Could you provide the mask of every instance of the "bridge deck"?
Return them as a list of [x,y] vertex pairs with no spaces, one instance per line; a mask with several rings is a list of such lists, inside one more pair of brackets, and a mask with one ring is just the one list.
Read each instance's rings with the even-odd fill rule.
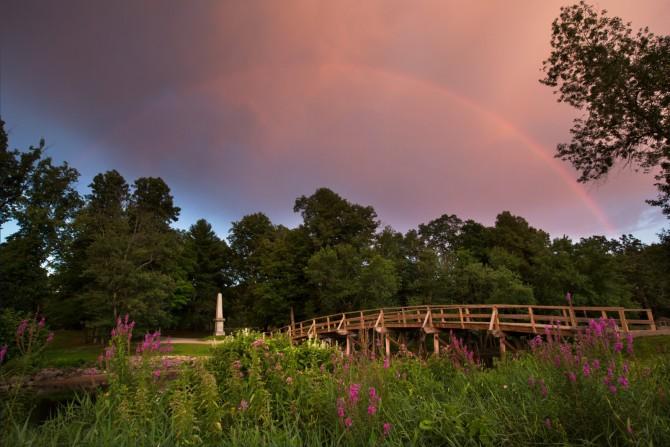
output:
[[546,328],[557,328],[561,334],[572,335],[581,328],[587,327],[590,320],[602,318],[614,319],[620,331],[638,336],[645,336],[670,334],[670,328],[658,328],[655,323],[651,309],[631,309],[616,307],[550,306],[492,304],[490,305],[428,305],[385,308],[342,313],[320,317],[292,324],[280,329],[280,332],[287,333],[295,340],[324,337],[347,336],[360,331],[373,330],[381,334],[394,330],[418,329],[428,334],[453,329],[482,330],[496,334],[511,333],[544,334]]

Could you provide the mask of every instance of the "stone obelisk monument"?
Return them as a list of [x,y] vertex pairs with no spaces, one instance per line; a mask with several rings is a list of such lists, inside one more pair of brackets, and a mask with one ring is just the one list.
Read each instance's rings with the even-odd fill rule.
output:
[[214,336],[221,336],[225,335],[224,330],[224,324],[225,318],[223,318],[222,298],[222,294],[218,293],[217,297],[216,312],[216,318],[214,319],[215,323],[215,329]]

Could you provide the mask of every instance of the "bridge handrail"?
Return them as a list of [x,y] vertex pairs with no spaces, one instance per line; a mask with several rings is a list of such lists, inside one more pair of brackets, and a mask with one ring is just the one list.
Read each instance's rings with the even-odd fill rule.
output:
[[[592,318],[607,317],[609,313],[616,313],[616,317],[625,332],[629,331],[628,324],[648,326],[652,330],[656,330],[651,309],[635,308],[626,308],[618,306],[572,306],[516,304],[435,304],[428,305],[399,306],[343,312],[308,319],[280,328],[278,332],[288,332],[293,337],[315,336],[322,332],[334,332],[338,330],[365,329],[385,323],[400,324],[400,320],[417,322],[427,320],[430,315],[432,325],[432,315],[436,313],[438,319],[442,319],[443,325],[446,318],[458,318],[463,328],[467,325],[490,323],[481,319],[490,319],[491,326],[494,322],[499,326],[501,320],[527,320],[527,323],[512,323],[508,321],[501,322],[506,325],[527,325],[535,330],[537,326],[542,327],[555,323],[569,323],[563,327],[575,329]],[[646,319],[627,319],[626,313],[646,313]],[[526,309],[528,313],[505,313],[505,311]],[[560,311],[561,315],[546,314],[546,311]],[[601,315],[588,317],[586,313],[597,312]],[[470,310],[479,310],[487,313],[470,313]]]

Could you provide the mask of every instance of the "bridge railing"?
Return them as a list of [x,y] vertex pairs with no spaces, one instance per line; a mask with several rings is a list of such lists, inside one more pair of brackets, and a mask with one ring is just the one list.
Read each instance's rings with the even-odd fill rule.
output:
[[590,320],[601,318],[613,319],[621,331],[656,331],[656,326],[650,309],[628,309],[621,307],[563,306],[487,304],[473,304],[465,305],[449,304],[447,305],[422,305],[371,309],[334,314],[306,320],[281,328],[280,332],[289,333],[292,338],[308,338],[326,334],[346,335],[352,331],[374,329],[382,332],[388,329],[418,328],[431,329],[465,329],[496,330],[536,333],[542,333],[548,327],[555,327],[562,331],[569,332],[588,326]]

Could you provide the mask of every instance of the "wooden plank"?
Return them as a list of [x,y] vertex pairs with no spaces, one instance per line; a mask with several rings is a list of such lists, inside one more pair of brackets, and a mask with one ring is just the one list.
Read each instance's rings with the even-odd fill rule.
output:
[[626,334],[627,333],[629,332],[628,324],[626,320],[625,313],[623,310],[624,309],[622,309],[618,311],[619,315],[619,319],[623,330]]
[[458,308],[460,323],[461,329],[463,329],[465,328],[464,323],[463,312],[461,307]]
[[652,312],[650,309],[647,309],[646,312],[649,323],[651,330],[657,330],[657,329]]
[[531,326],[533,333],[537,333],[533,310],[532,306],[529,306],[528,309],[529,314],[530,318]]
[[491,331],[494,329],[495,319],[496,321],[497,316],[497,312],[498,312],[496,307],[494,307],[492,311],[488,330]]

